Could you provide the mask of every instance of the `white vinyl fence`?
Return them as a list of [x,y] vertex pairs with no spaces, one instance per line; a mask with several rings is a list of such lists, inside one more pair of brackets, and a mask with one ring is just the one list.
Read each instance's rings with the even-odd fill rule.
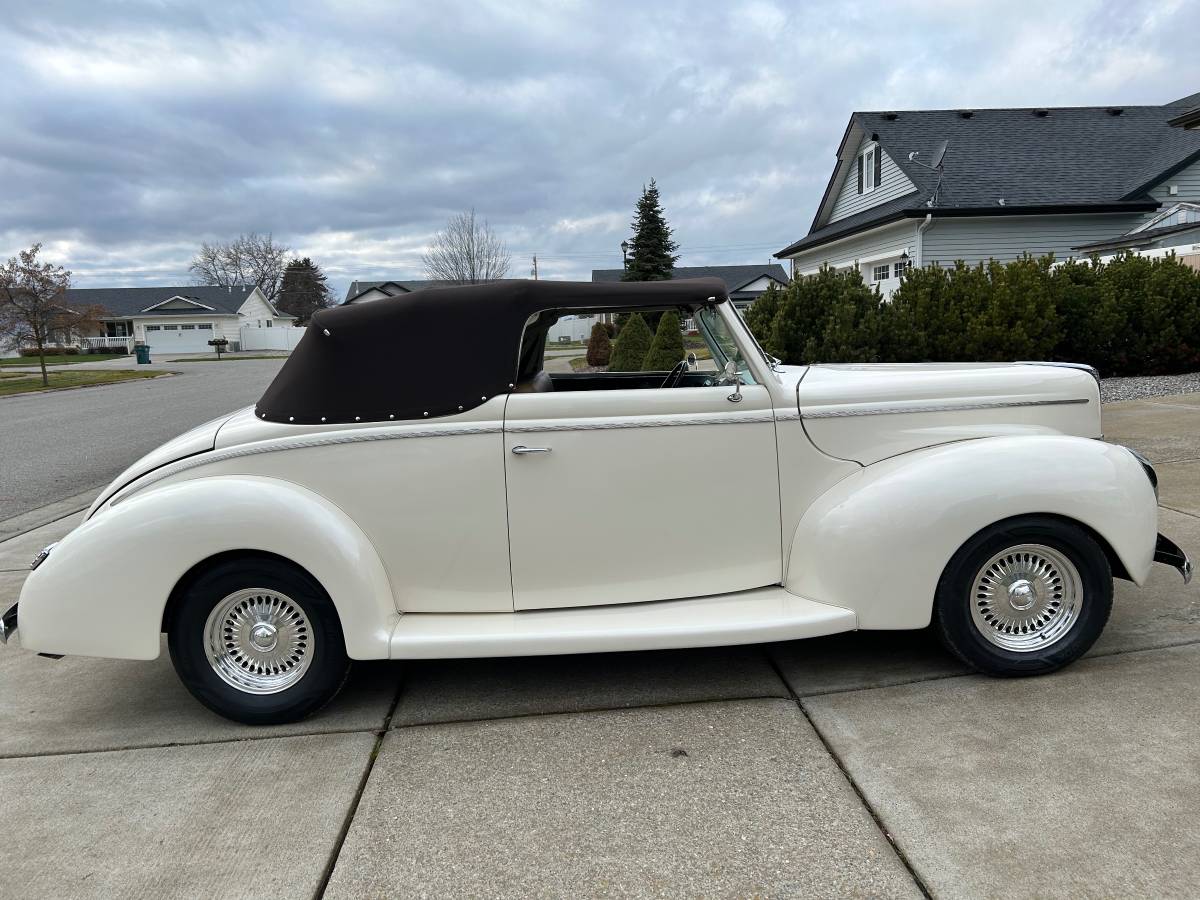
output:
[[248,325],[243,325],[240,329],[240,351],[271,350],[284,350],[290,352],[304,335],[306,328],[293,326],[279,327],[263,327]]

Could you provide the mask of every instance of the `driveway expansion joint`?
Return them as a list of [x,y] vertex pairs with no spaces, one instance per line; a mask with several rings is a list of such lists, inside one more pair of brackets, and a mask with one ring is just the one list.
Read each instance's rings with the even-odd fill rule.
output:
[[371,775],[382,748],[383,741],[389,730],[391,721],[403,694],[403,682],[397,685],[395,694],[379,730],[375,732],[376,738],[367,763],[333,846],[330,851],[328,860],[313,896],[318,900],[325,894],[357,812]]
[[[768,662],[785,685],[792,701],[814,732],[826,752],[833,761],[852,790],[911,878],[923,897],[932,900],[933,895],[887,827],[879,814],[868,800],[838,754],[811,717],[802,700],[791,687],[775,659],[767,653]],[[845,693],[848,691],[836,691],[831,693]],[[940,678],[923,680],[946,680]]]

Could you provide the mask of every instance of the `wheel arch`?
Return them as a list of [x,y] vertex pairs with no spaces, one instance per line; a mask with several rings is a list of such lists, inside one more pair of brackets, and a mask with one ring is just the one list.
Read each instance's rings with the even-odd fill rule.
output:
[[[98,513],[66,537],[27,580],[20,595],[23,645],[41,652],[137,659],[155,659],[171,601],[193,576],[215,560],[255,554],[279,558],[305,572],[326,592],[336,608],[350,658],[379,660],[389,656],[390,637],[399,616],[383,562],[362,530],[336,505],[296,483],[260,476],[207,476],[157,485]],[[122,589],[95,596],[95,584],[112,584],[114,570],[120,573]]]
[[[160,633],[168,632],[175,612],[185,593],[206,571],[225,562],[262,560],[281,564],[291,567],[314,581],[329,598],[329,592],[319,579],[304,567],[295,561],[279,554],[260,550],[237,549],[218,552],[196,563],[182,575],[171,590],[163,610]],[[338,618],[340,624],[340,612]]]
[[1049,435],[979,439],[916,451],[869,466],[839,482],[809,507],[794,533],[784,584],[789,590],[807,598],[855,610],[862,628],[924,628],[930,621],[937,584],[954,554],[979,532],[999,522],[1019,516],[1044,516],[1068,521],[1084,529],[1104,551],[1114,575],[1141,584],[1149,573],[1157,530],[1157,507],[1153,490],[1140,465],[1125,448],[1089,439]]

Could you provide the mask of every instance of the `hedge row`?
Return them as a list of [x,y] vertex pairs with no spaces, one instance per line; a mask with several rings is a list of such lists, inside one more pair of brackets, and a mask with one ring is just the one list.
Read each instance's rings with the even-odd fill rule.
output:
[[888,301],[864,283],[858,270],[837,272],[827,268],[812,276],[798,278],[785,289],[769,289],[746,314],[748,324],[768,350],[788,363],[1058,360],[1091,363],[1105,376],[1173,374],[1200,370],[1200,272],[1172,257],[1151,259],[1126,254],[1107,264],[1071,261],[1052,268],[1052,258],[1025,258],[1012,262],[911,270]]

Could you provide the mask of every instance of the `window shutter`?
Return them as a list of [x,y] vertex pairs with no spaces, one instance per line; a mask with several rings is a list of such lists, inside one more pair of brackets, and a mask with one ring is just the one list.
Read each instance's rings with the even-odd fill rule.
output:
[[862,195],[864,188],[864,160],[862,155],[857,156],[857,172],[858,178],[857,193]]
[[873,187],[879,187],[881,180],[881,160],[882,154],[878,144],[874,149],[874,170]]

